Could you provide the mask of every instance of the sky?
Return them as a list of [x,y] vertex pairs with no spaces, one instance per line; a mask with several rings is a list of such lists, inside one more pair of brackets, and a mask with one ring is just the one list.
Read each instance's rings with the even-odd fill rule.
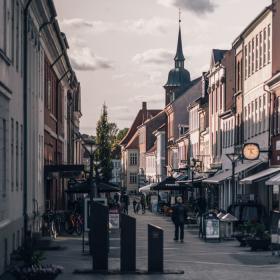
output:
[[66,35],[70,45],[69,54],[72,65],[81,84],[82,94],[82,116],[80,126],[81,133],[95,134],[96,123],[100,115],[103,103],[107,104],[110,121],[115,122],[119,128],[130,127],[143,101],[147,102],[148,109],[162,109],[164,105],[165,92],[163,86],[166,82],[169,70],[173,68],[177,42],[179,7],[181,11],[181,19],[182,41],[186,60],[185,67],[190,71],[192,79],[200,76],[202,72],[209,69],[211,51],[213,48],[230,49],[233,41],[242,31],[266,6],[270,4],[272,0],[79,0],[54,0],[61,29]]

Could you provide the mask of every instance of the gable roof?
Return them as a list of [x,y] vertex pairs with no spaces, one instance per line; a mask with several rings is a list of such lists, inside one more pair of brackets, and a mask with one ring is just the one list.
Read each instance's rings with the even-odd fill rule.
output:
[[211,67],[212,67],[222,60],[225,54],[228,50],[214,49],[212,50],[211,61]]
[[148,110],[140,109],[130,128],[127,133],[122,140],[121,139],[120,145],[125,146],[127,145],[137,131],[138,126],[139,126],[144,123],[147,119],[152,117],[158,114],[161,110],[158,110],[154,109]]

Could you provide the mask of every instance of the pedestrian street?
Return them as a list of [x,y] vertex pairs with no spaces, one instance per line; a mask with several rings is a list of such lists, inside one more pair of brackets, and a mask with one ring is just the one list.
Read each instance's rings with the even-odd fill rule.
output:
[[[91,268],[91,257],[87,254],[82,254],[82,239],[77,237],[59,237],[54,243],[66,248],[63,250],[46,252],[46,263],[55,263],[64,266],[65,270],[57,279],[62,280],[71,279],[75,280],[82,279],[159,279],[189,279],[194,280],[209,279],[218,279],[231,280],[235,279],[258,280],[265,279],[274,280],[279,279],[280,267],[280,258],[271,255],[271,252],[251,252],[249,248],[240,248],[238,241],[229,241],[213,243],[203,241],[198,238],[198,233],[196,228],[186,228],[185,233],[185,243],[173,242],[173,224],[169,217],[165,217],[154,214],[148,211],[144,214],[134,214],[131,207],[129,212],[137,221],[136,253],[137,257],[137,269],[143,270],[147,270],[147,225],[150,223],[163,228],[164,232],[164,269],[173,270],[184,270],[184,274],[180,275],[113,275],[109,276],[101,275],[77,275],[72,273],[74,269]],[[119,256],[120,250],[119,241],[119,237],[117,233],[110,233],[109,269],[119,269],[120,261]]]

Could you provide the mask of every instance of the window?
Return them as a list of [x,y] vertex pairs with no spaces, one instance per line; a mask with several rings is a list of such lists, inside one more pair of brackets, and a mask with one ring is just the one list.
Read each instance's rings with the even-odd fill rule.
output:
[[261,133],[261,128],[262,114],[262,109],[263,111],[262,104],[262,97],[259,97],[259,116],[258,129],[258,133]]
[[16,11],[15,15],[16,29],[16,58],[15,56],[16,64],[16,68],[17,72],[19,70],[20,60],[19,56],[20,50],[20,18],[20,9],[19,4],[20,3],[16,2]]
[[11,176],[10,174],[11,178],[11,191],[15,190],[14,189],[14,120],[15,119],[11,118],[11,158],[10,162],[11,164],[10,168]]
[[255,70],[258,71],[258,64],[259,66],[258,61],[259,60],[258,53],[259,39],[259,37],[260,36],[256,35],[256,44],[255,59]]
[[0,190],[2,189],[2,196],[5,197],[6,195],[6,173],[7,169],[6,165],[7,157],[6,152],[7,154],[7,138],[6,131],[7,127],[6,120],[4,119],[2,119],[1,127],[0,132],[1,130],[0,139],[0,145],[1,143],[0,150],[1,155],[0,160],[0,168],[1,166],[1,161],[2,163],[2,167],[0,170],[2,170],[2,173],[0,179],[2,187]]
[[254,131],[255,130],[254,134],[257,135],[258,133],[258,99],[256,99],[255,102],[255,122],[254,129],[255,127]]
[[129,179],[129,183],[132,184],[137,184],[137,173],[130,173]]
[[266,38],[267,40],[266,35],[266,28],[264,28],[263,33],[263,64],[265,67],[266,63]]
[[247,79],[248,75],[248,53],[247,44],[245,47],[245,79]]
[[253,37],[252,42],[252,57],[251,62],[252,64],[251,68],[252,74],[254,73],[255,69],[254,65],[255,67],[255,41]]
[[222,110],[223,98],[223,86],[221,83],[220,88],[220,110]]
[[248,135],[247,137],[248,132],[247,134],[248,131],[247,129],[248,121],[247,110],[247,106],[245,106],[245,140],[247,140]]
[[[20,168],[20,176],[21,184],[20,182],[21,188],[22,191],[23,187],[23,170],[24,166],[23,153],[23,135],[24,137],[23,132],[23,125],[21,125],[21,135],[20,139],[21,137],[20,144],[20,158],[21,156],[20,163],[21,167]],[[43,136],[42,138],[42,145],[43,143]]]
[[250,104],[248,104],[248,118],[247,133],[249,139],[251,136],[250,130],[251,124],[251,111]]
[[262,119],[263,123],[262,128],[263,126],[263,131],[267,130],[266,129],[266,95],[263,95],[263,114]]
[[52,108],[51,103],[51,82],[49,79],[47,82],[47,105],[48,103],[47,107],[48,106],[47,108],[51,111],[51,106]]
[[13,35],[12,37],[13,29],[13,18],[12,1],[10,0],[0,0],[0,53],[3,53],[7,58],[11,60],[12,58],[12,51],[13,43],[12,45]]
[[260,32],[259,37],[259,68],[262,68],[262,54],[263,56],[262,51],[262,32]]
[[249,42],[248,51],[248,78],[251,74],[251,42]]
[[252,101],[251,104],[251,121],[252,119],[250,128],[251,132],[251,136],[254,136],[255,118],[255,114],[254,105],[254,101]]
[[20,123],[16,122],[16,188],[17,192],[19,188],[19,124]]
[[267,62],[270,63],[271,59],[271,25],[268,25],[267,36],[268,36],[267,43]]
[[129,161],[131,166],[133,166],[137,165],[137,153],[133,153],[135,152],[131,153],[130,154],[130,160]]

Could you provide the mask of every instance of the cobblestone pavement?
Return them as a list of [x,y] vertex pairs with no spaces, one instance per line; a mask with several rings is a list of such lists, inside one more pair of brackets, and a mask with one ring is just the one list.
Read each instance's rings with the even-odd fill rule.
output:
[[[184,275],[139,275],[137,276],[125,275],[104,276],[100,275],[72,275],[73,269],[91,268],[91,260],[89,255],[83,255],[81,238],[73,237],[61,237],[56,240],[55,243],[67,248],[65,250],[53,251],[48,251],[46,255],[48,263],[55,263],[65,266],[65,272],[56,279],[61,280],[71,279],[75,280],[84,279],[165,279],[189,279],[206,280],[210,279],[235,280],[261,280],[265,279],[274,280],[280,280],[280,258],[272,256],[270,252],[252,252],[247,248],[240,248],[237,242],[233,241],[214,243],[204,242],[197,237],[197,230],[187,229],[184,244],[173,242],[173,225],[170,221],[170,219],[147,212],[145,215],[137,214],[137,269],[147,269],[147,224],[150,223],[164,228],[164,257],[165,269],[176,270],[184,270]],[[115,269],[119,268],[119,238],[117,234],[112,234],[110,239],[110,258],[109,263],[110,269]]]

